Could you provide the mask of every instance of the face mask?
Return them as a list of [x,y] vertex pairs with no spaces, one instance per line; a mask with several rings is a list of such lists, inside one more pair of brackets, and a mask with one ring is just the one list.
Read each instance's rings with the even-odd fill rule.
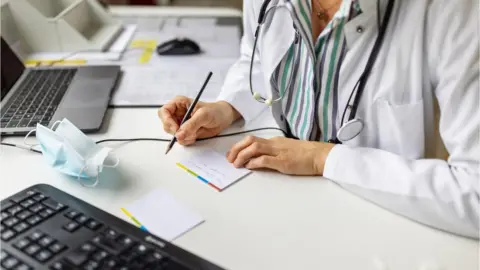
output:
[[[56,122],[51,129],[37,123],[36,132],[36,137],[39,143],[43,156],[48,163],[50,165],[59,171],[66,174],[77,178],[82,185],[93,187],[97,185],[99,181],[99,175],[104,167],[116,167],[119,162],[118,157],[116,163],[112,165],[103,164],[111,153],[112,149],[98,145],[69,121],[69,120],[65,119],[62,121]],[[97,178],[92,184],[87,184],[87,179]],[[53,130],[57,124],[59,125]]]

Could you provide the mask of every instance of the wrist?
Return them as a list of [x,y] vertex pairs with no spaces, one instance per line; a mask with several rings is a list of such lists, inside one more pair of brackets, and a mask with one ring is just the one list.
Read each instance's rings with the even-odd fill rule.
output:
[[316,175],[318,175],[322,176],[324,172],[326,161],[329,154],[335,145],[336,144],[328,143],[321,143],[320,149],[317,156],[315,160],[315,167]]
[[219,106],[220,106],[222,112],[226,114],[225,115],[229,122],[228,124],[230,125],[231,124],[237,120],[241,118],[241,116],[239,112],[229,103],[225,101],[218,101],[215,103]]

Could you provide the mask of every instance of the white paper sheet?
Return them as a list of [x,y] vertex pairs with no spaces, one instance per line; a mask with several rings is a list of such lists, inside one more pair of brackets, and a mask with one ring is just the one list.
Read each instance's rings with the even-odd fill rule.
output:
[[156,189],[145,196],[132,203],[132,204],[126,207],[127,211],[133,216],[151,233],[168,241],[171,241],[189,231],[203,222],[204,220],[201,216],[179,202],[170,194],[166,191],[161,189]]
[[135,65],[122,67],[123,75],[118,87],[113,96],[111,101],[111,105],[116,106],[154,106],[163,105],[176,96],[181,95],[193,98],[197,95],[207,76],[209,71],[214,72],[200,100],[203,101],[215,101],[220,92],[226,75],[230,67],[234,63],[235,59],[208,59],[198,58],[196,59],[172,57],[173,58],[165,58],[156,65],[152,66],[147,66]]
[[229,163],[225,156],[213,150],[206,150],[201,152],[196,153],[182,161],[178,162],[179,167],[183,167],[197,175],[196,177],[219,190],[222,190],[229,186],[251,172],[249,170],[242,168],[238,169],[233,166],[233,164]]

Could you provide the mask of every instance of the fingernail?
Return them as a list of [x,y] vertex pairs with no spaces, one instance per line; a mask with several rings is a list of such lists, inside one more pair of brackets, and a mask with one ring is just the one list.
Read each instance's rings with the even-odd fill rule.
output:
[[182,140],[185,139],[185,132],[181,131],[180,131],[175,134],[177,135],[175,135],[178,140]]

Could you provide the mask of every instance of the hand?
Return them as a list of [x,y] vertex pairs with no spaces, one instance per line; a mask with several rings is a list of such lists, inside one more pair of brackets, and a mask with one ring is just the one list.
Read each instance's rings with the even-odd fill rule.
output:
[[162,121],[164,130],[170,134],[175,135],[179,143],[183,145],[188,145],[192,144],[199,138],[211,137],[217,135],[223,130],[228,127],[236,120],[240,118],[240,114],[228,103],[223,101],[212,103],[198,102],[192,113],[190,118],[180,128],[180,124],[189,107],[193,100],[184,96],[179,96],[163,106],[158,110],[158,114]]
[[235,168],[244,167],[248,169],[254,169],[265,168],[275,170],[285,174],[298,175],[323,175],[324,166],[328,154],[334,145],[329,143],[305,141],[290,139],[282,137],[277,137],[270,139],[266,139],[250,136],[244,139],[233,146],[227,155],[228,161],[234,164]]

